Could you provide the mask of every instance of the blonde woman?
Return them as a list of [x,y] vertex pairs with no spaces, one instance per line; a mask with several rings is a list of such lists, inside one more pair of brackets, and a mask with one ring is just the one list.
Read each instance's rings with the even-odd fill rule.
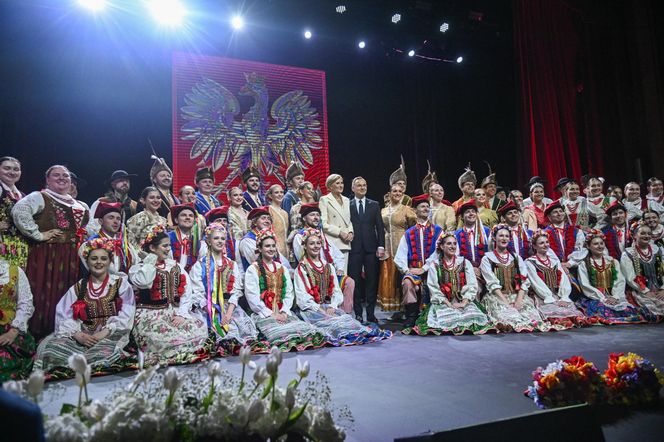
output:
[[339,250],[344,254],[344,266],[342,270],[346,275],[348,263],[348,256],[350,249],[350,245],[354,235],[350,214],[350,202],[348,198],[342,195],[344,188],[344,182],[342,177],[337,174],[331,174],[326,181],[326,186],[330,193],[320,197],[319,206],[323,223],[323,230],[328,240],[336,245]]

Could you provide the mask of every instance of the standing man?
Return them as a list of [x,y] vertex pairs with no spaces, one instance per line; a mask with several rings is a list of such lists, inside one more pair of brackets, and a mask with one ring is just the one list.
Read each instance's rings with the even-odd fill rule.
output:
[[211,168],[208,167],[197,170],[195,180],[197,188],[195,206],[196,210],[199,214],[204,216],[208,211],[221,206],[219,201],[212,193],[214,186],[214,176]]
[[497,190],[497,186],[496,173],[492,171],[490,166],[487,162],[487,166],[489,167],[489,175],[483,179],[481,183],[481,187],[485,190],[487,200],[488,208],[492,210],[497,211],[501,207],[506,204],[506,201],[500,199],[496,196]]
[[664,206],[664,186],[662,180],[656,177],[650,177],[647,182],[647,187],[648,193],[646,196],[647,199],[658,203]]
[[[129,196],[130,184],[130,178],[138,176],[134,174],[130,174],[124,170],[116,170],[111,175],[108,182],[110,188],[108,192],[97,200],[93,202],[90,209],[90,213],[95,213],[98,206],[101,202],[108,203],[121,203],[121,216],[123,224],[130,218],[137,213],[138,203]],[[90,235],[93,235],[99,232],[100,224],[97,218],[90,220],[87,228]]]
[[265,206],[265,202],[259,193],[260,189],[260,175],[258,171],[255,167],[251,166],[242,173],[242,180],[247,189],[243,195],[244,200],[243,207],[247,212],[251,212],[254,209]]
[[516,204],[512,200],[498,209],[498,216],[500,217],[500,221],[508,225],[511,236],[510,241],[507,248],[510,252],[518,254],[524,260],[530,256],[530,241],[533,233],[530,229],[525,228],[521,221],[521,212]]
[[605,236],[605,240],[606,250],[610,256],[619,261],[625,249],[631,246],[632,240],[627,221],[627,211],[625,206],[617,200],[605,210],[608,224],[602,231]]
[[474,192],[477,184],[477,180],[475,174],[471,169],[470,163],[469,163],[463,174],[458,178],[458,186],[462,193],[462,197],[455,201],[452,205],[453,209],[457,212],[459,208],[466,203],[474,199]]
[[[378,279],[378,259],[383,257],[385,252],[384,246],[385,235],[380,206],[377,201],[366,198],[367,188],[366,180],[361,177],[357,177],[352,180],[352,189],[354,196],[350,202],[350,211],[354,234],[349,255],[348,274],[355,282],[354,299],[353,303],[356,319],[362,322],[363,316],[362,302],[366,302],[366,321],[377,323],[374,311],[377,297]],[[363,268],[365,277],[362,281],[362,274]]]
[[573,265],[568,262],[572,253],[576,251],[580,250],[584,247],[585,237],[584,233],[578,227],[567,222],[567,216],[559,200],[556,200],[547,206],[544,211],[544,215],[549,219],[549,225],[544,230],[549,239],[550,247],[549,253],[553,253],[560,261],[564,267],[568,268]]
[[152,183],[158,190],[160,194],[162,202],[161,206],[157,211],[161,217],[167,218],[170,212],[170,206],[181,204],[179,200],[171,191],[172,179],[172,171],[163,158],[159,158],[153,155],[152,157],[155,161],[150,171],[150,178]]
[[288,189],[281,203],[281,208],[289,214],[293,206],[301,201],[296,192],[304,182],[305,176],[302,167],[293,160],[286,171],[286,182]]
[[175,228],[168,233],[170,240],[172,255],[173,259],[177,262],[188,272],[200,257],[207,253],[207,248],[205,242],[201,238],[196,227],[197,214],[192,203],[178,204],[171,207],[171,218],[175,224]]

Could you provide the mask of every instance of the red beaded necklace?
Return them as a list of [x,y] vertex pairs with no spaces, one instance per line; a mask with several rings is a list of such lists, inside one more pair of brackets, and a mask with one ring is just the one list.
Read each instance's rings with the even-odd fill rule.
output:
[[110,275],[107,272],[106,276],[100,286],[96,289],[95,290],[94,285],[92,279],[88,279],[88,292],[90,295],[94,295],[94,297],[99,297],[104,291],[108,283]]
[[549,256],[547,255],[546,254],[546,259],[541,259],[538,254],[535,254],[535,258],[543,265],[547,267],[551,267],[551,260]]
[[647,248],[647,252],[642,252],[641,248],[638,246],[634,247],[639,255],[644,261],[648,262],[651,260],[653,253],[651,245],[649,244]]
[[311,258],[307,257],[306,259],[309,264],[313,269],[319,273],[323,273],[325,269],[325,263],[324,263],[321,261],[320,265],[317,265]]
[[456,258],[454,257],[449,261],[449,265],[446,258],[444,256],[442,261],[444,268],[448,270],[452,270],[454,267],[456,262]]
[[591,262],[594,268],[599,272],[603,272],[606,268],[606,264],[604,256],[602,256],[601,261],[601,266],[598,266],[594,257],[591,257]]
[[509,252],[506,252],[504,256],[502,256],[499,254],[497,248],[495,251],[494,249],[494,254],[499,262],[500,263],[504,265],[506,265],[509,263],[509,259],[510,255]]

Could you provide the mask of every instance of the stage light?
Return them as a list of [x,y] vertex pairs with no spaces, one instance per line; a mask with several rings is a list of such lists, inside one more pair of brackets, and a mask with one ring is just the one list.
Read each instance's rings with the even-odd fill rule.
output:
[[358,43],[358,47],[361,49],[363,49],[367,46],[366,45],[365,41],[361,41]]
[[445,33],[448,29],[449,31],[449,24],[445,22],[440,26],[440,32]]
[[336,12],[342,14],[347,10],[345,6],[346,5],[340,5],[336,7]]
[[78,2],[80,6],[81,6],[94,12],[97,12],[102,10],[105,9],[106,5],[106,0],[79,0]]
[[232,27],[237,30],[241,29],[244,25],[244,21],[242,17],[238,15],[237,15],[232,18],[231,23]]
[[305,39],[311,39],[312,37],[312,32],[309,30],[305,30],[304,35]]
[[457,63],[461,63],[463,61],[463,57],[461,56],[459,56],[456,60]]
[[148,3],[148,7],[154,18],[158,22],[164,25],[173,26],[181,24],[187,12],[182,3],[177,0],[152,0]]
[[397,13],[393,15],[391,19],[392,23],[396,24],[397,23],[401,20],[401,15]]
[[414,50],[410,50],[408,53],[409,58],[410,57],[413,57],[415,55],[415,51]]

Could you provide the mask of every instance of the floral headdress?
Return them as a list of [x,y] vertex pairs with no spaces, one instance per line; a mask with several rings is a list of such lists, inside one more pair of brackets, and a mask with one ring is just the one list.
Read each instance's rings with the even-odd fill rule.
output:
[[595,229],[591,229],[586,233],[585,244],[586,247],[591,243],[594,238],[598,237],[605,241],[605,235],[599,230]]
[[258,245],[263,241],[266,239],[271,238],[276,240],[276,237],[274,232],[270,229],[266,229],[259,231],[256,235],[256,242],[257,252],[258,250]]
[[509,232],[511,231],[509,225],[508,225],[504,223],[499,223],[492,228],[491,233],[492,237],[495,240],[497,233],[500,230],[506,230]]
[[436,245],[436,249],[437,249],[443,244],[444,240],[448,237],[455,237],[456,239],[455,232],[456,231],[451,230],[450,231],[446,231],[440,234],[437,240]]
[[631,234],[633,238],[636,234],[639,228],[643,226],[647,226],[643,220],[639,220],[632,222],[632,223],[629,227],[630,234]]
[[92,250],[103,249],[112,255],[114,251],[114,241],[102,238],[96,238],[86,241],[83,245],[83,254],[82,252],[83,259],[87,259]]
[[141,247],[144,247],[152,242],[153,240],[158,234],[167,232],[166,231],[166,226],[162,224],[158,224],[154,226],[153,226],[148,233],[145,239],[141,241]]
[[533,247],[539,237],[546,237],[548,240],[548,234],[542,229],[537,229],[532,235],[530,241]]
[[321,237],[321,233],[319,229],[313,228],[306,228],[303,230],[301,244],[305,246],[307,239],[314,236]]
[[213,222],[205,228],[204,234],[206,239],[210,235],[215,231],[219,231],[223,232],[223,235],[226,236],[227,232],[227,230],[225,226],[219,221],[214,221],[216,222]]

